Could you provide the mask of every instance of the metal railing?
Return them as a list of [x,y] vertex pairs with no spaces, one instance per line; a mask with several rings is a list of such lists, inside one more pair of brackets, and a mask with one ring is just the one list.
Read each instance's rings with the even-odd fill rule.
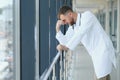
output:
[[65,50],[62,54],[62,52],[58,52],[54,59],[53,60],[49,68],[45,70],[43,74],[40,76],[40,80],[48,80],[51,76],[52,80],[57,80],[58,77],[56,77],[56,65],[58,62],[60,67],[58,73],[59,71],[59,80],[68,80],[69,77],[70,79],[71,73],[70,75],[71,71],[70,73],[72,66],[71,68],[72,60],[72,52],[70,51],[66,52]]

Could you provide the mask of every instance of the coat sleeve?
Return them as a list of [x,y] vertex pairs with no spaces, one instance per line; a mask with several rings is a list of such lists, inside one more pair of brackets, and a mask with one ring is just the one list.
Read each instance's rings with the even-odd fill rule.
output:
[[74,33],[72,26],[69,26],[68,30],[66,31],[65,36],[60,30],[57,34],[56,32],[56,38],[59,42],[60,44],[65,45],[66,45],[66,43],[70,40]]
[[60,31],[56,33],[56,38],[60,44],[65,45],[65,44],[67,41],[65,40],[67,40],[65,35]]
[[95,16],[90,12],[85,12],[82,18],[81,19],[81,25],[78,29],[73,36],[65,46],[69,48],[70,50],[74,50],[80,42],[84,35],[84,34],[90,30],[90,28],[92,28]]

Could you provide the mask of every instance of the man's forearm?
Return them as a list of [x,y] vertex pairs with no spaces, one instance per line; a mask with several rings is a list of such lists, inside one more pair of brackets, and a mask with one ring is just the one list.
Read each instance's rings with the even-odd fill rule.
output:
[[60,26],[56,26],[56,32],[57,34],[60,30]]
[[56,24],[56,32],[59,32],[60,30],[61,25],[64,25],[64,22],[62,20],[58,20]]

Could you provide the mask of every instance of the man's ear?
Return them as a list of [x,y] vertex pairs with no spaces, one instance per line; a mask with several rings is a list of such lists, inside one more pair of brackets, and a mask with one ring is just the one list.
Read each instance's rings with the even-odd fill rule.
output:
[[70,17],[72,14],[70,11],[69,13]]
[[70,12],[69,15],[70,16],[72,17],[72,12]]

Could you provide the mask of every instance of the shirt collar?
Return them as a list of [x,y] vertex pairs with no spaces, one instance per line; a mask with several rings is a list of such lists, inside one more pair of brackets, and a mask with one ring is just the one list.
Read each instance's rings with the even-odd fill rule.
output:
[[81,14],[77,13],[77,18],[75,26],[76,24],[76,26],[80,26],[80,15]]

